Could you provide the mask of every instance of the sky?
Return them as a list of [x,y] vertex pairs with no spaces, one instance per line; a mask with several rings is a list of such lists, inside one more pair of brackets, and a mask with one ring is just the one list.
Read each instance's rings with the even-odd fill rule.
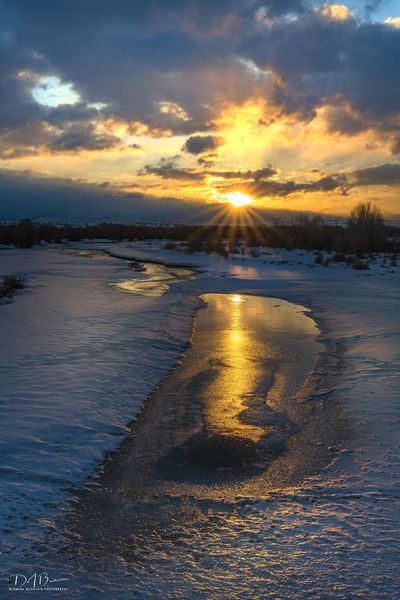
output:
[[67,0],[0,0],[0,218],[82,215],[128,215],[143,220],[189,221],[203,215],[252,210],[264,215],[288,215],[302,211],[338,217],[346,215],[357,202],[369,200],[380,207],[388,220],[400,218],[400,0],[355,0],[340,4],[301,0]]

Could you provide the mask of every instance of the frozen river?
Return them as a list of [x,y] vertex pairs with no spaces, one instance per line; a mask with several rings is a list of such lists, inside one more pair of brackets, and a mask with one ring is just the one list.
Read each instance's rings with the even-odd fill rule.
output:
[[[244,260],[165,252],[160,244],[90,244],[132,258],[190,263],[202,270],[196,278],[176,278],[163,295],[139,295],[118,289],[118,284],[144,275],[127,269],[127,262],[101,253],[91,256],[61,249],[1,250],[1,273],[22,272],[28,279],[28,288],[0,307],[1,347],[1,479],[3,562],[4,580],[14,573],[48,572],[53,578],[66,578],[69,592],[89,598],[95,589],[117,598],[396,598],[399,585],[399,419],[399,276],[374,265],[369,272],[358,274],[339,265],[326,269],[314,267],[312,255],[280,251]],[[179,455],[181,476],[168,480],[169,498],[158,475],[149,480],[154,491],[151,510],[143,508],[143,494],[128,494],[136,488],[128,484],[120,489],[127,504],[120,515],[136,513],[140,526],[133,527],[134,547],[122,536],[108,536],[109,544],[85,555],[82,545],[64,541],[60,527],[69,511],[66,503],[94,469],[96,479],[88,482],[88,495],[102,490],[100,466],[107,451],[117,447],[143,402],[176,363],[192,330],[192,314],[201,307],[201,294],[212,311],[200,310],[198,320],[211,327],[218,301],[227,320],[217,339],[209,339],[215,377],[199,379],[203,401],[201,414],[193,414],[195,426],[213,436],[222,431],[258,442],[264,435],[259,426],[284,430],[289,450],[276,455],[267,472],[280,464],[275,481],[288,480],[263,496],[260,484],[266,463],[265,456],[256,456],[252,478],[242,477],[246,461],[233,476],[240,480],[233,495],[219,477],[199,484],[187,459],[190,454]],[[305,407],[297,427],[287,428],[286,418],[275,419],[282,408],[272,403],[263,415],[257,394],[245,397],[246,386],[265,394],[279,375],[258,362],[240,362],[236,347],[258,347],[266,355],[269,329],[255,336],[250,320],[268,322],[269,315],[282,315],[282,325],[291,323],[283,308],[298,305],[312,308],[312,313],[298,312],[296,319],[312,328],[299,333],[304,348],[304,335],[308,336],[310,355],[298,349],[284,368],[304,365],[288,379],[296,384],[285,396],[290,400],[307,374],[310,385],[298,406]],[[332,445],[328,458],[322,451],[329,442],[319,418],[327,408],[341,407],[329,414],[329,421],[351,433],[344,447]],[[314,438],[315,455],[303,455],[302,431]],[[292,478],[291,463],[297,472],[306,464],[314,464],[315,470],[301,472],[297,482]],[[219,365],[217,340],[230,355]],[[175,370],[178,375],[191,364],[184,358]],[[308,430],[303,419],[307,410],[314,414]],[[172,447],[167,466],[178,464]],[[331,362],[337,349],[341,348],[340,362]],[[218,397],[224,418],[212,400]],[[153,529],[148,515],[158,515]],[[260,385],[259,370],[268,375]],[[170,420],[165,433],[175,431]],[[232,362],[239,368],[229,375]],[[293,411],[289,423],[297,421]]]

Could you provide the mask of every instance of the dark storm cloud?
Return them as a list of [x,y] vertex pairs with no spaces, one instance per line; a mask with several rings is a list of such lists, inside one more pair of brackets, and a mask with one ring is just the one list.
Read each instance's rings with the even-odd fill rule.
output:
[[97,133],[94,125],[90,124],[86,126],[78,125],[73,125],[61,133],[48,145],[48,150],[56,152],[77,152],[81,150],[94,150],[98,151],[112,148],[120,144],[119,138],[113,135],[101,133]]
[[[376,22],[358,21],[354,18],[337,19],[313,8],[322,4],[296,0],[201,0],[114,0],[39,0],[0,0],[0,129],[21,127],[34,120],[65,126],[66,145],[71,137],[70,124],[104,116],[127,121],[144,123],[156,136],[162,132],[189,135],[210,130],[213,121],[227,101],[239,104],[250,97],[263,96],[283,114],[290,114],[305,121],[312,119],[318,106],[330,104],[338,108],[329,113],[329,130],[353,135],[364,129],[374,129],[387,138],[392,130],[393,119],[399,118],[400,79],[397,74],[400,61],[400,29]],[[71,83],[82,99],[79,105],[50,109],[33,102],[30,90],[41,75],[56,75],[64,82]],[[250,59],[261,69],[274,73],[274,78],[258,77],[237,58]],[[164,102],[175,103],[187,116],[162,112],[159,105]],[[100,112],[87,107],[90,103],[106,103]],[[368,11],[377,8],[378,3],[370,0]],[[397,152],[399,142],[395,139],[392,146]],[[94,147],[107,142],[96,140]]]
[[86,105],[81,102],[74,104],[62,104],[57,107],[48,107],[42,110],[42,113],[45,117],[47,123],[55,126],[60,127],[77,122],[93,120],[93,121],[100,120],[103,115],[103,111]]
[[[180,0],[146,2],[121,0],[112,3],[102,0],[86,0],[82,3],[75,0],[42,0],[38,3],[22,0],[3,0],[5,30],[13,33],[13,43],[19,56],[18,67],[37,71],[37,66],[33,55],[41,56],[41,69],[51,74],[57,74],[63,81],[72,82],[85,101],[109,103],[109,113],[124,119],[138,119],[149,124],[158,116],[155,104],[164,100],[183,103],[189,112],[189,122],[193,118],[192,128],[182,122],[174,123],[187,133],[206,128],[213,109],[205,108],[205,101],[213,102],[218,82],[208,92],[205,84],[199,98],[198,77],[193,74],[231,56],[229,33],[252,15],[254,2],[241,0],[220,2]],[[24,51],[29,59],[23,60]]]
[[37,104],[33,100],[29,92],[20,80],[13,74],[8,74],[3,71],[0,78],[0,130],[6,128],[21,126],[30,121],[42,117],[43,112]]
[[97,186],[71,180],[48,178],[20,172],[0,170],[0,220],[26,218],[61,218],[70,222],[102,221],[163,222],[175,223],[184,222],[203,222],[208,221],[212,208],[202,202],[190,203],[174,198],[158,198],[138,193],[122,194],[107,186]]
[[16,128],[9,128],[0,135],[0,148],[15,147],[19,147],[20,149],[32,147],[39,147],[48,143],[51,139],[51,135],[48,127],[46,123],[42,121],[33,120],[20,127]]
[[241,52],[254,61],[262,69],[270,69],[280,75],[282,82],[274,91],[275,102],[287,113],[297,113],[305,118],[312,116],[313,110],[326,103],[337,105],[346,102],[350,104],[356,116],[345,123],[333,112],[330,128],[350,133],[373,126],[383,130],[390,126],[388,119],[399,114],[400,79],[397,74],[400,61],[400,30],[381,23],[358,22],[353,18],[334,19],[318,12],[307,12],[304,17],[288,22],[280,22],[259,32],[241,46]]
[[[99,189],[82,183],[60,179],[48,178],[14,171],[0,170],[0,195],[1,199],[0,220],[28,217],[30,218],[48,215],[61,215],[69,212],[76,213],[83,209],[84,214],[100,214],[104,209],[108,215],[113,210],[115,197],[112,192],[105,193]],[[118,206],[114,210],[118,213]]]
[[366,128],[366,122],[360,115],[352,113],[349,111],[348,107],[338,106],[330,108],[327,113],[328,129],[331,133],[336,132],[348,135],[354,135],[362,131]]
[[210,135],[204,136],[196,135],[188,138],[184,145],[184,150],[192,154],[197,155],[206,152],[214,150],[219,146],[223,144],[224,140],[223,138]]
[[[18,128],[8,129],[2,134],[0,132],[0,157],[7,160],[19,158],[26,156],[35,156],[44,153],[77,153],[81,151],[100,151],[122,146],[118,137],[108,133],[99,133],[93,123],[65,123],[62,129],[50,127],[46,121],[32,121]],[[141,147],[133,143],[130,148],[138,149]]]
[[377,185],[400,186],[400,163],[387,163],[380,165],[366,168],[353,171],[351,175],[355,186],[373,185]]

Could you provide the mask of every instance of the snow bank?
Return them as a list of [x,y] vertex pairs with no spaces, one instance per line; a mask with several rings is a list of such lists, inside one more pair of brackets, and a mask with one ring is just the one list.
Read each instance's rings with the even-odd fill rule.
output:
[[37,532],[33,522],[27,527],[25,519],[52,515],[52,509],[76,483],[81,482],[126,433],[128,424],[156,384],[174,364],[191,330],[192,314],[196,299],[182,294],[168,294],[159,298],[143,297],[118,291],[114,285],[122,279],[140,278],[141,274],[130,271],[124,261],[103,255],[79,256],[64,249],[37,249],[28,250],[6,250],[0,252],[0,273],[19,272],[27,279],[28,288],[17,294],[11,302],[2,302],[0,306],[0,373],[1,377],[0,432],[0,452],[3,458],[0,473],[1,526],[9,535],[3,537],[8,552],[15,549],[19,532],[35,537]]

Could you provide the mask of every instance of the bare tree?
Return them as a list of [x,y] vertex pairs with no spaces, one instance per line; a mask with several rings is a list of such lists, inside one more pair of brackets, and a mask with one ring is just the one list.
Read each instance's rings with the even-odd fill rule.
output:
[[352,209],[347,225],[353,234],[353,245],[356,250],[364,252],[370,251],[373,249],[378,249],[382,243],[385,237],[384,228],[384,220],[382,212],[379,207],[368,202],[358,204]]
[[379,207],[378,207],[368,202],[357,204],[351,211],[348,221],[348,228],[367,229],[373,229],[380,228],[384,223],[382,212]]

